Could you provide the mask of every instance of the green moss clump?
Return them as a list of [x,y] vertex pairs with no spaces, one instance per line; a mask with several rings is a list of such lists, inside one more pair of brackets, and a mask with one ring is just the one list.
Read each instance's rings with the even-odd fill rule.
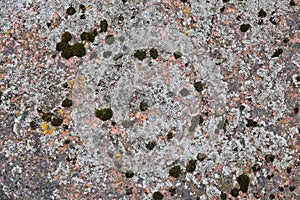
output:
[[95,38],[98,34],[97,30],[95,28],[93,31],[89,32],[83,32],[80,36],[81,40],[85,41],[94,42]]
[[204,88],[205,84],[201,83],[203,82],[197,81],[199,82],[194,82],[194,84],[193,84],[196,91],[200,93],[201,93]]
[[150,142],[146,144],[146,148],[149,150],[153,150],[156,145],[156,143],[157,142],[153,141],[151,142]]
[[100,30],[101,28],[100,32],[107,32],[108,24],[106,20],[101,20],[100,23]]
[[174,52],[173,54],[176,60],[177,59],[178,59],[183,55],[179,52]]
[[150,56],[154,59],[156,59],[158,57],[158,53],[157,49],[153,48],[151,49],[150,50]]
[[59,117],[53,117],[51,121],[51,124],[54,126],[59,126],[63,123],[63,119]]
[[71,100],[67,98],[62,102],[62,106],[65,107],[71,107],[72,105],[72,100]]
[[251,26],[250,24],[242,24],[240,27],[241,32],[245,32],[249,30]]
[[249,185],[250,181],[250,179],[248,175],[243,174],[241,175],[237,178],[237,180],[240,186],[240,190],[244,193],[246,193],[248,190]]
[[57,43],[56,48],[57,51],[61,51],[61,56],[65,58],[65,59],[69,59],[74,56],[81,57],[82,57],[86,54],[86,50],[84,45],[81,43],[77,43],[73,45],[71,45],[68,43],[71,39],[72,37],[70,33],[69,32],[65,32],[62,36],[61,42]]
[[142,60],[146,58],[146,51],[144,50],[138,50],[134,53],[134,57],[139,58],[137,59]]
[[164,196],[163,196],[161,192],[157,191],[158,192],[154,192],[153,195],[153,199],[156,200],[162,200]]
[[169,176],[171,176],[175,178],[177,178],[181,175],[181,171],[182,171],[180,166],[179,165],[172,167],[169,171]]
[[186,167],[186,171],[191,173],[195,171],[196,167],[197,160],[192,159],[192,160],[189,161]]
[[130,170],[125,173],[126,178],[132,178],[134,176],[134,172]]
[[85,45],[81,43],[77,43],[73,45],[72,44],[71,49],[72,51],[74,56],[81,57],[82,57],[86,54],[86,50],[84,46]]
[[235,188],[233,188],[230,193],[232,196],[237,197],[239,194],[239,189]]
[[66,13],[69,15],[74,15],[76,12],[75,8],[71,6],[66,10]]
[[50,122],[52,118],[53,114],[54,113],[48,112],[47,113],[43,113],[42,118],[45,122]]
[[95,114],[95,116],[103,121],[106,121],[112,118],[113,114],[113,113],[112,109],[108,108],[104,108],[106,109],[102,109],[100,110],[96,109]]

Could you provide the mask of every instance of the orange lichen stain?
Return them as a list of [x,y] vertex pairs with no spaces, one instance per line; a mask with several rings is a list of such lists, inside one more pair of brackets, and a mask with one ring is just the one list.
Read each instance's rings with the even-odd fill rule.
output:
[[91,10],[92,8],[92,6],[90,4],[87,8],[87,10]]
[[43,134],[46,135],[46,134],[50,134],[50,135],[54,132],[55,128],[54,126],[53,126],[49,123],[43,123],[41,126]]

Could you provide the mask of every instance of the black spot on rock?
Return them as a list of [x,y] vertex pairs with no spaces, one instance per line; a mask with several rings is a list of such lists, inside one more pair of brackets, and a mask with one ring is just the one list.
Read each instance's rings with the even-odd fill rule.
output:
[[274,161],[275,159],[275,155],[274,155],[269,154],[265,156],[266,163],[267,161],[269,163]]
[[235,197],[237,197],[239,194],[239,189],[235,188],[233,188],[230,192],[231,195]]
[[294,186],[289,186],[289,190],[292,192],[297,188]]
[[286,43],[290,42],[289,41],[289,40],[286,36],[284,39],[283,37],[283,42]]
[[71,100],[67,98],[64,100],[63,99],[62,106],[63,107],[71,107],[72,105],[72,100]]
[[174,52],[173,54],[175,58],[175,59],[179,59],[182,55],[182,53],[178,52]]
[[153,197],[154,200],[162,200],[164,196],[163,195],[161,192],[157,191],[155,192],[154,192],[152,197]]
[[168,190],[169,191],[171,196],[174,196],[176,193],[176,188],[173,187]]
[[271,58],[278,57],[283,53],[283,51],[280,47],[278,50],[277,48],[271,57],[273,57]]
[[100,23],[100,30],[101,28],[100,32],[107,32],[108,25],[107,20],[101,20]]
[[186,167],[186,171],[191,173],[195,171],[196,167],[197,160],[192,159],[192,160],[189,161]]
[[45,122],[50,122],[52,118],[53,114],[54,113],[48,112],[47,113],[43,113],[42,118]]
[[248,191],[249,183],[250,183],[250,179],[248,175],[244,174],[240,175],[237,179],[237,180],[240,186],[240,190],[245,193]]
[[83,15],[80,15],[80,19],[86,19],[86,15],[85,14],[81,14]]
[[145,111],[148,110],[149,106],[148,106],[147,102],[143,101],[140,103],[140,109],[141,111]]
[[80,4],[79,7],[82,11],[84,13],[86,11],[86,7],[82,4]]
[[112,109],[108,108],[103,108],[105,109],[99,109],[101,110],[96,109],[95,114],[95,116],[102,120],[103,121],[105,121],[111,119],[113,115],[113,113]]
[[257,171],[261,170],[261,166],[259,164],[255,164],[251,167],[253,171],[253,172],[257,172]]
[[133,194],[133,190],[132,192],[133,188],[126,188],[126,195],[130,195]]
[[241,32],[245,32],[249,30],[251,26],[250,24],[242,24],[240,27]]
[[274,194],[270,194],[269,199],[275,199],[275,195]]
[[134,57],[139,58],[137,59],[142,60],[146,58],[146,51],[144,50],[138,50],[134,53]]
[[201,83],[203,82],[197,81],[199,82],[196,82],[193,84],[196,91],[198,91],[200,94],[204,88],[205,84]]
[[152,141],[146,144],[146,148],[149,150],[153,150],[156,145],[156,142],[154,141]]
[[75,8],[71,6],[68,8],[67,7],[66,13],[69,15],[74,15],[76,12]]
[[246,119],[247,121],[247,122],[246,126],[249,127],[257,127],[258,125],[258,123],[257,122],[250,119]]
[[205,157],[206,159],[206,154],[202,153],[198,153],[197,155],[197,159],[201,162],[204,161]]
[[220,10],[220,12],[224,12],[225,10],[225,6],[223,6]]
[[231,0],[223,0],[223,3],[227,3]]
[[171,176],[175,178],[177,178],[181,175],[181,171],[182,171],[180,166],[179,165],[172,167],[169,171],[169,176]]
[[289,5],[292,6],[296,6],[296,2],[295,4],[294,0],[290,0]]
[[262,9],[261,8],[258,14],[259,17],[263,18],[267,16],[267,13]]
[[158,53],[157,49],[153,48],[151,49],[150,50],[150,56],[154,59],[156,59],[158,57]]
[[30,124],[30,128],[32,129],[36,129],[38,125],[37,124],[35,121],[31,121]]
[[227,194],[223,192],[222,191],[220,197],[222,200],[226,200],[227,196]]
[[59,117],[53,117],[51,121],[51,124],[54,126],[59,126],[63,123],[63,119]]
[[125,174],[126,178],[132,178],[134,176],[134,172],[130,170],[128,172],[127,170]]
[[292,168],[291,167],[287,167],[286,170],[287,173],[291,173]]

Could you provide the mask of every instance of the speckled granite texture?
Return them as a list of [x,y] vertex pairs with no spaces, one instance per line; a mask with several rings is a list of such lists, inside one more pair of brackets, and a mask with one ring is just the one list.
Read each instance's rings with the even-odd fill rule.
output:
[[300,49],[300,0],[252,0],[211,0],[207,1],[183,0],[111,0],[107,1],[85,0],[1,0],[0,6],[0,199],[38,199],[96,199],[107,200],[132,199],[177,200],[208,199],[277,199],[300,200],[299,158],[300,130]]

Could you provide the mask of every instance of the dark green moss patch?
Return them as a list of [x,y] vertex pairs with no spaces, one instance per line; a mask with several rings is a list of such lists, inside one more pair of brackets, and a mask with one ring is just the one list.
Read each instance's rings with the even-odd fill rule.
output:
[[197,81],[199,82],[194,82],[194,84],[193,84],[196,91],[200,93],[201,93],[204,88],[205,84],[201,83],[203,82]]
[[76,12],[75,8],[71,6],[66,10],[66,13],[69,15],[74,15]]
[[158,57],[158,53],[157,49],[153,48],[151,49],[150,50],[150,56],[154,59],[156,59]]
[[181,174],[182,171],[180,166],[178,165],[173,167],[169,170],[169,176],[171,176],[175,178],[178,178]]
[[134,172],[130,170],[125,173],[126,178],[132,178],[134,176]]
[[62,35],[61,40],[62,42],[66,42],[66,43],[70,41],[72,39],[72,35],[68,32],[64,32]]
[[191,173],[195,171],[196,167],[197,160],[192,159],[192,160],[189,161],[186,167],[186,171]]
[[178,52],[174,52],[173,54],[175,58],[176,59],[180,59],[178,58],[182,57],[182,53]]
[[87,10],[86,9],[85,5],[81,4],[80,3],[79,7],[83,13]]
[[74,56],[81,57],[83,57],[86,53],[86,51],[84,45],[81,43],[77,43],[73,45],[68,44],[68,43],[72,38],[71,34],[69,32],[65,32],[62,36],[61,42],[57,43],[56,48],[57,51],[61,51],[61,56],[65,58],[66,59],[68,59]]
[[253,171],[253,172],[257,172],[257,171],[261,170],[261,166],[259,164],[255,164],[251,167]]
[[263,18],[267,16],[267,13],[262,9],[261,8],[258,14],[258,18],[259,17]]
[[89,32],[83,32],[80,36],[80,37],[82,41],[86,40],[84,41],[94,42],[95,38],[98,34],[97,30],[95,29]]
[[157,191],[155,192],[154,192],[152,197],[153,197],[154,200],[162,200],[164,196],[163,196],[161,192]]
[[62,106],[65,107],[71,107],[72,105],[72,100],[71,100],[67,98],[64,100],[63,99]]
[[197,155],[197,159],[201,162],[204,161],[205,157],[206,159],[206,154],[202,153],[198,153]]
[[237,197],[239,194],[239,189],[235,188],[233,188],[230,192],[231,195],[235,197]]
[[113,115],[113,113],[112,109],[108,108],[103,108],[105,109],[99,109],[101,110],[96,109],[95,114],[95,116],[103,121],[105,121],[111,119]]
[[140,109],[141,111],[145,111],[148,110],[149,106],[148,106],[147,102],[143,101],[140,103]]
[[134,57],[139,58],[137,59],[142,60],[146,58],[146,51],[144,50],[138,50],[134,53]]
[[250,183],[250,179],[248,175],[244,174],[240,175],[237,179],[237,180],[240,186],[240,190],[245,193],[248,191],[249,183]]
[[63,123],[63,119],[59,117],[53,117],[51,121],[51,124],[54,126],[59,126]]
[[54,113],[48,112],[47,113],[43,113],[42,118],[45,122],[50,122],[52,118],[53,114]]
[[245,32],[249,30],[251,26],[250,24],[242,24],[240,27],[241,32]]
[[258,123],[257,122],[250,119],[246,119],[247,121],[247,122],[246,126],[249,127],[257,127],[258,125]]
[[100,23],[100,32],[107,32],[108,24],[106,20],[101,20]]
[[279,57],[283,52],[283,50],[281,49],[276,49],[272,56],[270,57],[274,58],[275,57]]
[[156,142],[154,141],[152,141],[146,144],[146,148],[149,150],[153,150],[156,145]]
[[265,156],[266,163],[267,161],[269,163],[274,161],[275,159],[275,155],[269,154]]

